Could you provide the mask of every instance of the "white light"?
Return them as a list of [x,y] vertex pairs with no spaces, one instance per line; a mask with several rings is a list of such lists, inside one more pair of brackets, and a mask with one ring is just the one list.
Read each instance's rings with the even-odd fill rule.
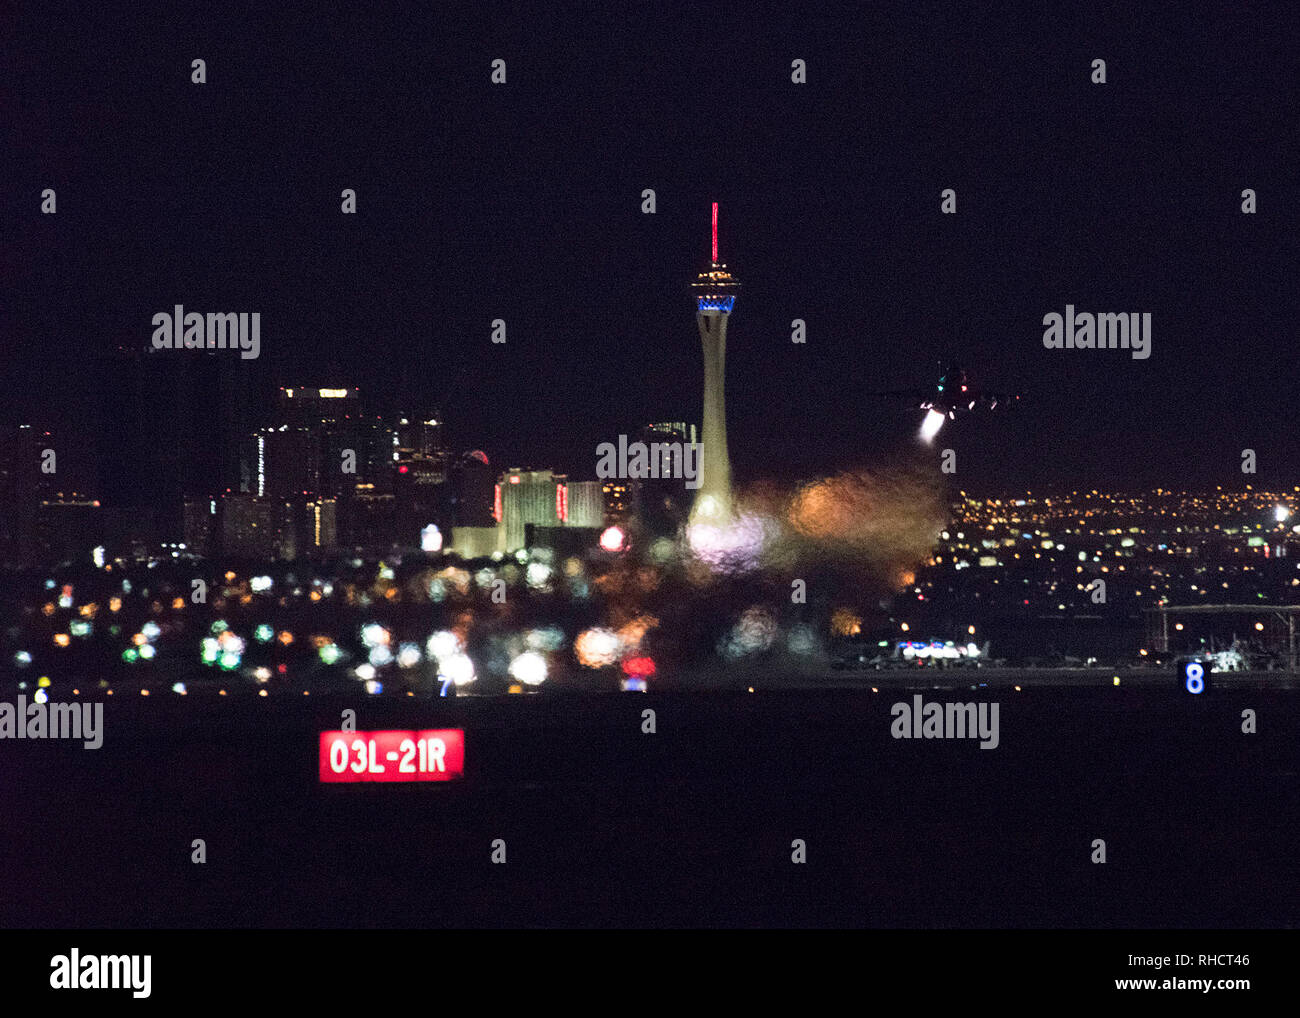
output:
[[555,651],[560,649],[564,642],[564,633],[557,627],[552,626],[525,631],[525,643],[531,650],[546,651]]
[[400,668],[411,668],[418,664],[421,658],[419,648],[413,643],[402,643],[397,656],[397,662]]
[[429,524],[422,529],[421,534],[421,550],[425,552],[436,552],[441,550],[443,545],[443,538],[439,529],[435,524]]
[[1292,511],[1289,507],[1282,505],[1278,505],[1274,510],[1275,521],[1280,523],[1285,521],[1291,516]]
[[552,571],[550,566],[543,562],[531,562],[526,569],[526,582],[529,587],[535,589],[544,588],[550,578]]
[[596,668],[604,667],[614,664],[621,649],[621,642],[616,633],[604,628],[591,628],[579,634],[574,640],[574,651],[580,663],[585,667]]
[[94,564],[96,568],[103,568],[105,561],[105,548],[102,546],[98,546],[93,549],[92,553]]
[[941,428],[945,420],[945,415],[931,408],[921,424],[920,435],[921,439],[927,443],[931,442]]
[[462,653],[457,653],[439,661],[439,678],[449,678],[457,687],[475,681],[475,674],[473,662],[468,656]]
[[547,666],[545,658],[534,652],[525,652],[514,659],[509,668],[510,675],[526,685],[539,685],[547,678]]
[[367,623],[362,628],[361,632],[363,644],[369,648],[388,644],[392,635],[381,625],[377,623]]
[[769,521],[752,514],[743,514],[721,522],[691,522],[686,529],[687,544],[693,555],[715,570],[736,573],[749,571],[757,567],[762,554],[773,534],[773,528]]
[[255,593],[259,593],[270,589],[272,585],[272,580],[270,576],[255,576],[250,579],[250,589]]
[[452,632],[444,630],[433,633],[427,641],[426,648],[429,655],[440,660],[451,657],[460,651],[460,641],[458,636]]

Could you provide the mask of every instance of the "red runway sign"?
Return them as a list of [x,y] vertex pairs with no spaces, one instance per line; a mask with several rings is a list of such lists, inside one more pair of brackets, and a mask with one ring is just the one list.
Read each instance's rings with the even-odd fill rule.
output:
[[319,774],[321,782],[381,782],[446,781],[462,778],[464,765],[464,731],[459,729],[440,730],[352,732],[332,731],[320,733],[319,747]]

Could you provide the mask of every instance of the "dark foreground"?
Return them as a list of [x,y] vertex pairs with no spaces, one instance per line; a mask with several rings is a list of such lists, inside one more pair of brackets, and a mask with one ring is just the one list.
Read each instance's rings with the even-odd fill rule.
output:
[[[149,697],[108,699],[102,749],[59,742],[0,742],[4,828],[0,844],[4,927],[388,927],[671,925],[983,927],[1294,927],[1300,923],[1300,701],[1293,691],[1220,689],[1199,698],[1153,689],[1046,689],[933,692],[932,700],[996,699],[1000,704],[1000,746],[982,751],[976,741],[894,740],[889,707],[912,693],[866,690],[434,700]],[[317,738],[348,706],[358,708],[358,729],[458,727],[466,730],[466,779],[458,784],[321,785],[317,774]],[[1256,711],[1258,734],[1241,734],[1244,708]],[[1091,863],[1093,839],[1105,839],[1107,863]],[[491,863],[493,839],[506,841],[506,864]],[[806,842],[807,863],[791,863],[792,840]],[[195,838],[206,841],[207,863],[190,862]],[[656,710],[656,734],[641,733],[645,708]]]

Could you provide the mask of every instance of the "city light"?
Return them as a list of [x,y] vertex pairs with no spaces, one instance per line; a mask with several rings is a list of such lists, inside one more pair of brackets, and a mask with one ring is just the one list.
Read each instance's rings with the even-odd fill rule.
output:
[[509,668],[509,674],[519,681],[527,685],[539,685],[547,678],[547,666],[545,658],[540,654],[532,651],[528,651],[520,655],[513,660]]

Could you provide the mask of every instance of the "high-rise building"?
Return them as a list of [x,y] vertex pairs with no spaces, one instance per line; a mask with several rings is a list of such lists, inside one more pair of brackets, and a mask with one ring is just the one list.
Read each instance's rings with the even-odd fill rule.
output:
[[260,497],[290,497],[320,492],[321,448],[321,433],[306,424],[285,424],[262,428],[253,436],[251,493]]
[[399,414],[394,418],[397,441],[397,455],[394,480],[396,543],[403,546],[422,547],[427,543],[426,532],[430,525],[449,534],[454,524],[447,504],[449,464],[442,442],[442,423],[432,414],[417,416]]
[[234,557],[265,560],[294,558],[292,509],[284,499],[261,498],[241,493],[230,493],[223,496],[221,508],[222,532],[222,549],[225,554]]
[[[261,457],[255,475],[261,482],[250,487],[255,495],[260,489],[268,497],[281,489],[336,499],[338,542],[347,547],[385,546],[404,542],[395,518],[394,487],[401,451],[400,424],[363,411],[358,388],[350,387],[329,388],[294,386],[279,389],[274,435],[259,433]],[[300,465],[291,463],[292,457],[300,451],[307,456]],[[412,437],[427,444],[428,436],[417,434]],[[268,456],[280,464],[279,469],[269,466]]]
[[730,465],[727,444],[725,402],[725,351],[727,326],[740,284],[718,259],[717,225],[718,205],[713,203],[712,262],[709,270],[700,274],[692,287],[696,295],[697,323],[702,343],[704,367],[703,418],[701,432],[702,446],[700,459],[701,485],[696,494],[691,511],[691,522],[726,521],[732,514]]
[[38,509],[45,489],[49,488],[48,478],[41,475],[40,468],[43,447],[47,444],[46,433],[29,425],[0,427],[0,565],[32,565],[38,560],[37,531]]
[[557,475],[548,470],[528,470],[512,469],[501,475],[497,483],[497,490],[500,513],[498,532],[498,550],[509,553],[526,547],[526,529],[528,525],[554,527],[563,524],[562,513],[567,515],[565,488],[567,480],[566,475]]
[[603,482],[601,489],[605,518],[610,522],[619,522],[624,520],[635,511],[635,494],[630,481],[615,480]]
[[474,528],[496,527],[500,514],[497,499],[499,491],[487,455],[480,450],[474,450],[455,458],[450,464],[448,480],[451,524],[455,527]]
[[447,487],[445,456],[416,456],[398,461],[394,492],[397,532],[394,537],[398,544],[406,546],[421,546],[424,529],[430,525],[450,529],[453,524],[444,502]]
[[337,503],[335,499],[324,497],[313,497],[291,500],[294,516],[295,557],[332,550],[336,544],[336,515]]
[[[686,477],[684,473],[664,470],[664,476],[643,478],[633,481],[635,515],[647,533],[662,536],[674,535],[686,521],[696,496],[695,482]],[[683,422],[655,422],[642,428],[635,437],[652,450],[664,450],[660,455],[668,456],[670,448],[679,455],[681,464],[694,464],[695,469],[701,468],[696,425]],[[657,456],[652,451],[652,463]]]
[[198,555],[205,556],[214,553],[217,549],[217,537],[219,533],[218,498],[206,496],[189,496],[184,499],[183,511],[184,521],[184,541],[188,548]]
[[[656,422],[646,425],[644,430],[653,433],[659,436],[668,436],[669,440],[674,439],[694,445],[698,442],[696,425],[683,422]],[[657,440],[664,441],[662,437]]]
[[413,416],[406,414],[398,414],[397,419],[399,461],[410,457],[437,458],[443,454],[442,424],[435,415],[421,416]]
[[242,487],[247,463],[252,408],[256,405],[250,361],[217,351],[195,350],[175,351],[153,349],[146,340],[122,344],[98,357],[94,390],[85,396],[102,424],[93,444],[106,507],[135,509],[145,529],[163,541],[178,542],[183,532],[183,497]]
[[565,511],[562,523],[570,527],[603,527],[605,519],[605,502],[602,481],[582,481],[580,482],[569,482],[561,488]]
[[358,388],[324,388],[295,386],[280,388],[277,397],[277,413],[285,423],[312,423],[328,420],[337,420],[349,416],[357,416],[360,412],[360,396]]

